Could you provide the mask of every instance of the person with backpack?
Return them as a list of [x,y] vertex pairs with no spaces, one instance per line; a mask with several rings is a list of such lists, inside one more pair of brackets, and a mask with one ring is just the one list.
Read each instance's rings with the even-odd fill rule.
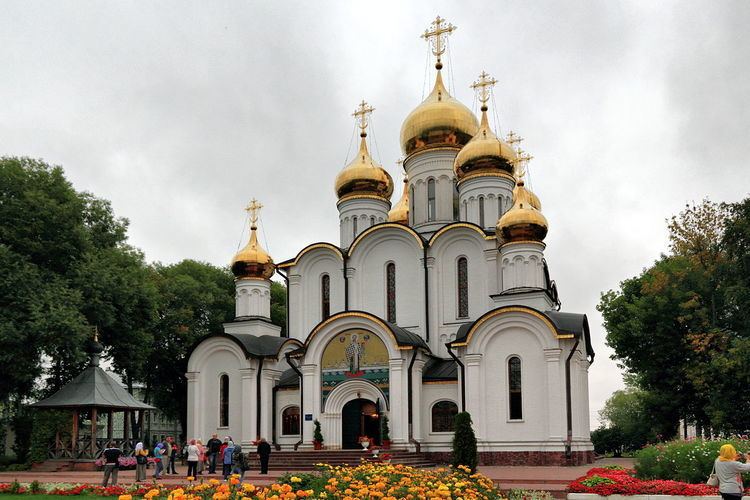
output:
[[232,463],[233,465],[232,474],[240,474],[240,480],[244,480],[244,474],[249,468],[245,454],[243,453],[241,445],[237,444],[234,448],[232,455]]
[[222,461],[223,469],[223,474],[224,480],[227,480],[232,470],[233,459],[234,445],[233,441],[229,440],[226,444],[226,447],[224,448]]
[[163,466],[162,459],[164,451],[164,447],[163,443],[158,443],[155,447],[153,453],[154,453],[155,471],[153,475],[154,479],[160,479],[164,467]]
[[146,481],[146,469],[148,461],[148,450],[145,449],[142,442],[137,442],[134,453],[136,461],[136,474],[135,481],[137,482]]

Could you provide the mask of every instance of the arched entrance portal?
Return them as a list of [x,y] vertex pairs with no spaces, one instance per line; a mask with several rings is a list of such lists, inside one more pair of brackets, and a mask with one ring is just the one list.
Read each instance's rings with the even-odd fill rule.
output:
[[363,398],[359,398],[347,402],[343,407],[341,415],[342,417],[342,448],[347,449],[362,449],[358,439],[362,436],[369,437],[371,445],[375,444],[380,446],[380,417],[377,406],[374,402]]

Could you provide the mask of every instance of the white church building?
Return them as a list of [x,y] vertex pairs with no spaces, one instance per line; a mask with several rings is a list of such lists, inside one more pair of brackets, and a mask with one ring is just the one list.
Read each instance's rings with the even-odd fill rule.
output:
[[[447,92],[441,73],[446,38],[455,28],[438,17],[422,36],[431,43],[437,70],[433,91],[404,120],[400,132],[405,180],[400,199],[392,207],[393,177],[369,156],[367,138],[369,107],[363,101],[355,113],[362,133],[358,154],[335,178],[341,241],[311,243],[290,259],[276,264],[256,239],[257,203],[250,205],[251,240],[231,261],[236,281],[236,319],[224,325],[224,332],[207,337],[194,347],[188,362],[188,437],[229,436],[246,445],[262,436],[281,449],[312,449],[315,420],[320,423],[326,449],[359,448],[363,438],[380,445],[386,416],[392,447],[421,451],[436,460],[448,460],[453,434],[453,416],[462,410],[471,413],[482,464],[579,464],[593,461],[589,419],[588,370],[594,358],[586,315],[560,311],[560,302],[544,256],[547,225],[539,198],[523,184],[529,156],[517,146],[521,139],[512,132],[505,138],[496,137],[487,116],[493,80],[483,72],[474,84],[481,106],[480,118]],[[270,279],[276,274],[286,282],[288,293],[287,333],[270,321]]]

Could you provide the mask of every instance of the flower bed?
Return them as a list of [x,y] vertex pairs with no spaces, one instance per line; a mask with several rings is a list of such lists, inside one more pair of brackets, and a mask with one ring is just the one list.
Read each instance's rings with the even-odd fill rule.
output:
[[631,469],[613,468],[591,468],[586,475],[573,481],[568,486],[568,491],[572,493],[588,493],[602,496],[619,495],[662,495],[685,496],[699,496],[718,495],[718,488],[709,486],[705,484],[693,484],[669,480],[642,480],[635,477],[635,471]]
[[380,500],[444,498],[482,499],[493,500],[503,498],[488,478],[461,466],[457,469],[445,468],[431,470],[417,469],[401,465],[375,464],[363,464],[357,467],[335,467],[320,463],[316,472],[282,476],[277,483],[266,487],[257,487],[249,483],[241,483],[238,476],[232,476],[228,482],[221,482],[215,479],[179,486],[168,486],[163,484],[104,487],[91,485],[30,485],[22,486],[17,483],[0,484],[0,493],[30,494],[35,493],[70,496],[74,495],[117,496],[121,500],[133,500],[136,496],[149,500],[163,499],[174,500],[234,500],[242,498],[250,500],[289,500],[312,497],[326,499],[376,499]]

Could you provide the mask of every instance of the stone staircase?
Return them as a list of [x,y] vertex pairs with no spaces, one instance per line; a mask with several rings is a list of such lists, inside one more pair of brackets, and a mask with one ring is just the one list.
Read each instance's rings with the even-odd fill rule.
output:
[[[358,465],[362,459],[371,462],[380,462],[373,459],[372,452],[364,452],[360,450],[305,450],[303,451],[280,451],[272,452],[270,459],[269,468],[276,471],[285,470],[292,472],[310,470],[314,469],[315,464],[322,463],[333,465]],[[391,454],[391,464],[401,464],[413,467],[431,467],[436,465],[426,458],[423,454],[402,449],[393,449],[389,450],[380,450],[380,454]],[[259,470],[259,462],[256,454],[251,454],[250,466],[252,471]]]

